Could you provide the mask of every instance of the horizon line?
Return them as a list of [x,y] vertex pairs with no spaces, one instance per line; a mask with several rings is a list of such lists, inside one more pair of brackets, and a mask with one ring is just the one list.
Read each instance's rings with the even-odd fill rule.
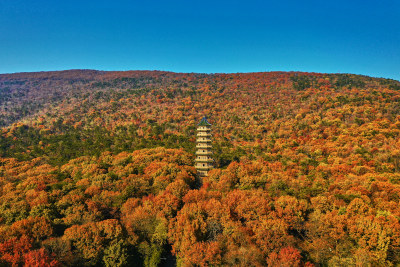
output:
[[206,74],[210,75],[227,74],[243,74],[266,73],[297,73],[320,74],[327,74],[340,75],[344,74],[362,76],[373,78],[382,79],[394,80],[395,81],[400,82],[400,80],[393,78],[373,76],[364,74],[360,74],[345,72],[324,72],[306,71],[296,70],[284,71],[280,70],[260,71],[236,72],[190,72],[163,70],[159,70],[155,69],[151,70],[147,70],[143,69],[143,70],[138,69],[134,70],[133,69],[117,70],[107,70],[95,69],[77,68],[75,69],[66,69],[35,71],[30,71],[12,72],[0,73],[0,75],[28,74],[40,73],[53,72],[57,72],[80,71],[86,71],[109,72],[162,72],[182,74]]

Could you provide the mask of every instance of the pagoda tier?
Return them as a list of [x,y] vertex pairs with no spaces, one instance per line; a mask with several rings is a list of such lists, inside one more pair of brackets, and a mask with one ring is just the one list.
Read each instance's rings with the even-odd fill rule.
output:
[[[208,170],[209,172],[210,168],[209,166],[202,166],[199,164],[198,164],[195,166],[198,171],[199,174],[202,176],[207,176],[208,174]],[[203,172],[199,173],[199,171],[200,170]],[[203,175],[200,174],[205,174]]]
[[211,144],[203,143],[198,143],[196,146],[197,149],[211,149],[212,147],[212,145]]
[[211,143],[211,139],[209,138],[199,138],[195,141],[199,144],[200,143]]
[[197,151],[196,150],[196,155],[208,155],[210,156],[214,153],[211,151],[201,150],[201,149]]
[[209,133],[203,132],[199,132],[197,135],[197,137],[204,137],[211,138],[212,135]]
[[197,131],[208,132],[212,131],[211,130],[211,128],[208,128],[204,126],[201,126],[197,128]]

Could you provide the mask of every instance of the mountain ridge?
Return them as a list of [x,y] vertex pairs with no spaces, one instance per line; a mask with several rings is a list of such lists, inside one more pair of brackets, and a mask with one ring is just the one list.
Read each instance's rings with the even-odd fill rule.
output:
[[[265,72],[243,73],[226,74],[222,73],[216,74],[192,73],[180,73],[161,71],[108,71],[86,70],[67,70],[61,71],[5,74],[0,74],[0,126],[8,125],[21,119],[26,115],[30,116],[41,109],[46,105],[53,104],[67,96],[73,94],[79,94],[92,93],[100,88],[108,89],[127,90],[153,83],[162,88],[164,83],[183,83],[182,81],[190,77],[190,79],[199,79],[203,82],[214,84],[221,82],[221,79],[250,79],[257,80],[265,84],[273,81],[273,76],[282,76],[282,79],[292,79],[298,77],[312,77],[314,84],[316,78],[324,77],[333,81],[342,77],[343,85],[352,86],[351,80],[367,82],[370,84],[376,83],[383,88],[385,85],[390,88],[400,89],[400,82],[394,80],[349,74],[331,74],[296,72]],[[300,81],[301,86],[313,86],[312,84],[306,85],[311,81]],[[17,103],[16,110],[13,112],[12,102]],[[131,84],[133,88],[128,88]]]
[[366,77],[370,78],[379,79],[391,80],[396,82],[400,82],[400,81],[392,78],[384,77],[372,76],[363,74],[347,73],[340,72],[336,73],[332,72],[327,73],[321,72],[294,71],[261,71],[239,72],[193,72],[182,72],[163,70],[108,70],[86,69],[67,69],[63,70],[39,71],[18,72],[8,73],[0,73],[0,77],[3,76],[15,76],[26,75],[49,74],[75,73],[83,72],[106,73],[126,73],[126,74],[138,72],[138,73],[143,72],[143,73],[150,72],[161,73],[184,74],[197,74],[216,75],[239,74],[246,74],[269,73],[284,73],[307,74],[311,74],[342,75],[354,75],[362,77]]

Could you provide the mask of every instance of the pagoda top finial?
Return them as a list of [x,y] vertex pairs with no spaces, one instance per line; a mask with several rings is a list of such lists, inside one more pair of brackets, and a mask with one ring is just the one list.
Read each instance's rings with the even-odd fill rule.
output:
[[207,117],[205,116],[204,116],[198,125],[201,126],[211,126],[211,124],[207,121]]

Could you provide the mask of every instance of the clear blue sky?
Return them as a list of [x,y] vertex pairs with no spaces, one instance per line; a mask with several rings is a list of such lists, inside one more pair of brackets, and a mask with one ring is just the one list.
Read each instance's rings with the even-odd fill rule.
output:
[[108,1],[48,0],[0,0],[0,73],[73,69],[128,70],[166,70],[180,72],[203,72],[210,73],[221,72],[294,71],[354,73],[400,80],[400,1],[342,0],[329,1],[317,0],[290,1],[286,0],[265,1],[249,0],[244,1],[192,0],[149,1],[121,0]]

